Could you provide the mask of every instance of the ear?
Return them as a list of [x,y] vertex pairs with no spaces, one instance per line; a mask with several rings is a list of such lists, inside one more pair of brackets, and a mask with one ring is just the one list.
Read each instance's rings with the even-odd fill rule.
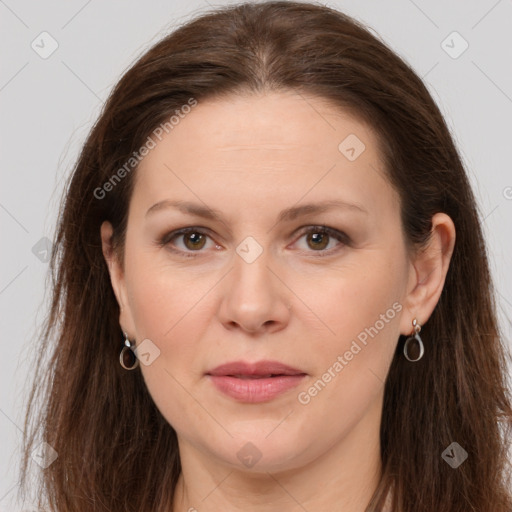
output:
[[424,325],[432,313],[439,300],[444,285],[455,243],[456,231],[452,220],[446,213],[437,213],[432,218],[431,237],[426,247],[418,251],[413,257],[411,264],[407,295],[404,301],[405,311],[411,314],[402,314],[401,325],[401,334],[408,335],[412,333],[412,322],[415,317],[420,325]]
[[121,329],[126,332],[129,338],[133,339],[136,331],[128,300],[125,277],[122,262],[119,261],[118,254],[113,250],[112,239],[113,229],[110,222],[104,221],[101,226],[100,230],[102,245],[102,251],[108,267],[111,282],[120,310],[120,317],[119,321]]

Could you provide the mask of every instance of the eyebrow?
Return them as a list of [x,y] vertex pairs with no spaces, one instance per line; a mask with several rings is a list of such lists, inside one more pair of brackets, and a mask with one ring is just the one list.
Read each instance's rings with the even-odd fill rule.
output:
[[[338,200],[331,200],[320,203],[309,203],[298,206],[294,206],[281,211],[278,217],[278,222],[291,221],[298,217],[310,214],[320,213],[337,208],[346,209],[361,213],[368,214],[368,212],[362,205],[354,203],[349,203]],[[145,216],[170,208],[174,208],[184,213],[193,215],[216,221],[223,222],[223,216],[220,211],[197,203],[182,201],[163,200],[151,206],[147,211]]]

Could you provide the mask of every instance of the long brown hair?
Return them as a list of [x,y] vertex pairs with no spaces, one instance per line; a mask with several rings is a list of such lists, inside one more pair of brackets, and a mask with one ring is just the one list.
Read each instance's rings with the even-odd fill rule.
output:
[[[44,345],[52,350],[50,360],[39,364],[27,411],[21,482],[27,487],[30,453],[42,439],[58,453],[58,458],[42,472],[39,490],[40,505],[62,512],[170,510],[180,467],[176,433],[155,407],[139,371],[125,372],[117,362],[122,344],[118,308],[101,248],[100,224],[108,219],[114,227],[113,243],[122,261],[128,207],[137,167],[113,185],[103,199],[98,192],[146,141],[149,134],[192,98],[200,102],[214,97],[289,90],[324,98],[335,107],[351,109],[377,131],[387,175],[400,195],[403,228],[410,248],[420,247],[428,238],[433,214],[443,211],[453,219],[458,237],[440,301],[421,333],[428,351],[422,360],[413,365],[400,356],[404,340],[400,337],[385,385],[381,435],[382,478],[366,511],[379,511],[389,490],[393,489],[393,512],[511,512],[509,451],[512,412],[506,353],[499,330],[487,257],[475,199],[456,148],[438,107],[414,71],[364,26],[336,10],[315,4],[282,1],[234,5],[209,11],[174,31],[147,51],[120,80],[109,97],[80,154],[65,193],[50,266],[53,300],[44,328]],[[444,461],[441,453],[455,441],[469,454],[467,460],[455,469]]]

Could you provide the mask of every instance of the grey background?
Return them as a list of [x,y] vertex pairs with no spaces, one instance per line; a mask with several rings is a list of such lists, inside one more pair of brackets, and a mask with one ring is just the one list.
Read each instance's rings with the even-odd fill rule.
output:
[[[45,237],[52,239],[63,180],[70,172],[79,150],[109,91],[134,59],[171,29],[207,7],[234,2],[210,3],[205,0],[140,2],[115,0],[31,1],[0,0],[0,39],[2,51],[2,65],[0,71],[1,186],[0,193],[0,221],[2,237],[2,263],[0,269],[1,344],[0,403],[0,511],[32,510],[31,506],[15,504],[17,469],[28,379],[31,375],[31,352],[45,352],[39,338],[39,327],[47,307],[45,247]],[[446,118],[462,154],[477,195],[484,222],[492,268],[497,287],[501,323],[506,339],[511,340],[512,270],[510,263],[512,223],[512,176],[510,163],[512,104],[512,0],[449,1],[442,0],[340,1],[329,3],[369,25],[423,77]],[[49,36],[39,36],[45,30],[59,45],[54,53],[45,59],[31,47],[32,42],[40,53],[51,48]],[[470,46],[458,56],[465,43]],[[451,35],[456,30],[464,39]]]

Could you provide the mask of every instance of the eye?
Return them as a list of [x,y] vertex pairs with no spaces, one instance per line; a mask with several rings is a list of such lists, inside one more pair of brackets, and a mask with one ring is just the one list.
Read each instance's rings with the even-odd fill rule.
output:
[[[195,227],[188,227],[166,234],[159,242],[159,246],[168,246],[173,252],[177,252],[185,255],[186,256],[193,256],[186,253],[189,252],[199,252],[206,247],[208,239],[211,240],[208,234],[204,231]],[[182,242],[182,245],[174,242],[176,240]],[[219,245],[213,244],[217,247]]]
[[[313,252],[325,253],[330,254],[336,250],[336,245],[332,246],[333,238],[339,242],[337,245],[348,245],[350,241],[349,237],[344,233],[335,229],[324,226],[310,226],[302,233],[301,238],[306,237],[307,248],[313,249]],[[326,254],[319,254],[316,256],[322,256]],[[329,244],[332,247],[328,248]]]

